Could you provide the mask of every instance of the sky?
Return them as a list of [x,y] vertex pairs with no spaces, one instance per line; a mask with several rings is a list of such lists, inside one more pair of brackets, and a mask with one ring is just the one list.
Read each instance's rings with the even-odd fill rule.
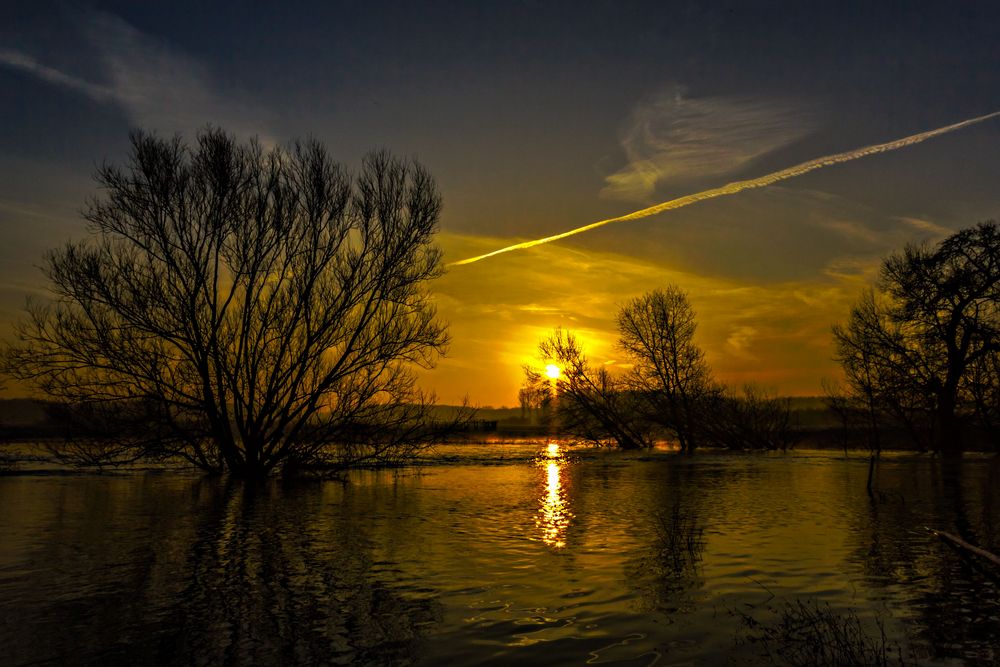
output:
[[[377,146],[421,161],[435,177],[444,202],[438,241],[448,263],[839,152],[907,136],[1000,110],[1000,5],[994,2],[398,2],[205,3],[178,2],[13,3],[0,9],[0,334],[7,335],[27,296],[46,294],[39,266],[46,250],[86,233],[79,211],[95,191],[94,165],[124,160],[130,128],[191,137],[209,124],[279,145],[307,135],[319,139],[348,167]],[[447,404],[468,397],[475,405],[516,405],[523,364],[545,365],[536,355],[537,342],[559,325],[578,334],[594,364],[624,365],[615,345],[614,316],[622,302],[672,283],[686,290],[699,319],[698,339],[719,380],[736,385],[751,381],[788,395],[821,395],[821,379],[838,377],[829,330],[876,275],[881,257],[910,243],[939,241],[953,231],[1000,215],[1000,120],[995,118],[909,147],[826,168],[776,184],[449,269],[431,288],[452,338],[447,354],[421,381]]]

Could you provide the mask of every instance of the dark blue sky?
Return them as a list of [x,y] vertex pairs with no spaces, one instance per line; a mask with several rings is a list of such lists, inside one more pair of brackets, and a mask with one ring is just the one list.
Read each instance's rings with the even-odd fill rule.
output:
[[[818,156],[908,135],[1000,109],[1000,2],[841,2],[578,2],[220,3],[194,2],[21,3],[0,9],[0,312],[6,320],[42,281],[34,268],[45,248],[83,231],[76,212],[93,188],[89,177],[96,161],[122,159],[130,127],[190,135],[209,123],[278,144],[306,134],[321,138],[349,166],[372,146],[419,157],[436,176],[445,198],[442,244],[452,260],[517,239],[543,236],[676,196],[777,169]],[[440,370],[448,399],[466,388],[490,402],[504,402],[537,332],[558,323],[585,328],[598,348],[609,341],[614,303],[671,279],[686,281],[704,322],[706,345],[723,372],[739,378],[767,365],[778,388],[804,393],[829,366],[828,325],[884,253],[910,240],[932,238],[1000,213],[1000,122],[994,120],[913,148],[818,172],[772,189],[584,235],[542,253],[455,270],[439,285],[442,311],[454,321],[453,357]],[[553,280],[553,273],[616,265],[642,267],[616,287]],[[826,311],[805,304],[799,321],[761,305],[779,293],[820,293],[835,289]],[[501,390],[490,389],[506,368]]]
[[[727,3],[662,2],[272,3],[272,7],[252,7],[255,3],[95,3],[84,9],[69,3],[19,3],[0,12],[0,47],[30,55],[46,65],[94,83],[111,83],[97,43],[110,39],[108,26],[95,26],[94,15],[117,18],[137,31],[149,47],[164,47],[197,63],[220,94],[237,92],[246,117],[282,137],[307,131],[328,134],[327,140],[358,152],[373,143],[401,143],[424,149],[446,140],[455,150],[504,147],[506,152],[586,143],[614,148],[614,131],[637,100],[666,86],[682,85],[691,97],[720,95],[795,96],[821,108],[830,134],[860,141],[882,133],[915,130],[1000,107],[999,3],[843,2]],[[0,70],[2,142],[5,153],[93,156],[123,142],[121,128],[139,120],[99,104],[88,103],[11,68]]]

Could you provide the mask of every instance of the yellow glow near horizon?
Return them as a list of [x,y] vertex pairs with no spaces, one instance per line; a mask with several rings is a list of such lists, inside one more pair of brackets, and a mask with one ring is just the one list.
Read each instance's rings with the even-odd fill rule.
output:
[[553,379],[557,379],[561,375],[561,371],[560,367],[554,364],[548,364],[545,369],[545,374],[548,378]]
[[626,214],[592,223],[554,235],[511,245],[480,255],[449,263],[449,267],[470,264],[500,254],[552,242],[610,224],[643,218],[669,210],[681,208],[701,201],[734,194],[750,189],[765,187],[777,182],[805,174],[814,170],[871,155],[895,150],[919,143],[931,138],[1000,116],[1000,110],[988,114],[895,140],[818,158],[753,179],[733,182],[720,187],[684,196]]

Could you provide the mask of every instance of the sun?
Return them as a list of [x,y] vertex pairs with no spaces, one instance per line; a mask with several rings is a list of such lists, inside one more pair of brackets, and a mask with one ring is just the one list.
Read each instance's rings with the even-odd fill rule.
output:
[[553,364],[548,364],[545,369],[545,375],[551,379],[557,379],[561,373],[561,369],[557,365]]

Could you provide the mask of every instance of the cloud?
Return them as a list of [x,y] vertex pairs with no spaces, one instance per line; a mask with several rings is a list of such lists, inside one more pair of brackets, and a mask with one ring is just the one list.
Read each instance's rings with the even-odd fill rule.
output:
[[899,217],[897,220],[920,232],[931,235],[930,240],[937,241],[953,234],[954,230],[947,228],[932,221],[918,218],[908,217]]
[[805,135],[811,127],[809,116],[796,106],[786,103],[742,97],[720,97],[686,98],[681,88],[655,95],[637,105],[632,112],[622,133],[621,142],[628,162],[626,166],[608,177],[601,196],[640,202],[651,196],[659,184],[675,180],[685,180],[728,173],[763,155],[789,144]]
[[[908,243],[923,241],[936,243],[953,234],[953,230],[931,221],[917,218],[897,217],[883,219],[865,220],[828,219],[817,221],[815,225],[835,233],[845,240],[858,242],[858,247],[865,246],[884,255],[902,248]],[[913,231],[917,232],[916,238]]]
[[114,91],[108,87],[91,83],[42,64],[31,56],[20,52],[9,50],[0,50],[0,64],[25,72],[51,84],[69,89],[101,102],[113,100],[115,96]]
[[832,219],[820,221],[818,225],[842,236],[847,239],[873,245],[884,243],[884,235],[872,229],[862,222],[854,220]]
[[750,350],[751,346],[758,335],[758,330],[754,326],[736,326],[729,334],[725,342],[727,351],[739,358],[754,361],[758,359]]
[[[102,66],[107,83],[95,83],[45,65],[29,54],[11,50],[0,51],[0,64],[29,74],[48,83],[86,96],[91,99],[116,105],[123,111],[134,126],[167,134],[178,132],[189,136],[209,124],[220,126],[241,136],[260,135],[265,126],[259,106],[251,104],[244,91],[229,89],[218,82],[201,62],[154,37],[140,31],[117,16],[101,12],[91,12],[82,23],[84,36],[93,49],[92,55]],[[263,136],[265,143],[274,143],[269,137]]]

